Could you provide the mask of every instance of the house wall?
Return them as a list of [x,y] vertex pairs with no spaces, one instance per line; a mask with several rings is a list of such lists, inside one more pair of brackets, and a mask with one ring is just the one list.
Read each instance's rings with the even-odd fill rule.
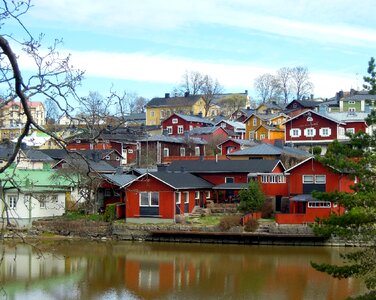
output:
[[227,141],[221,145],[221,154],[224,155],[229,154],[228,149],[233,149],[229,152],[234,152],[240,150],[241,148],[240,144],[237,143],[231,140],[230,140],[228,141]]
[[367,125],[365,121],[362,122],[350,122],[346,123],[345,128],[345,130],[349,128],[354,128],[355,132],[361,132],[359,131],[366,132],[367,128]]
[[[187,121],[180,117],[174,114],[163,121],[162,122],[162,129],[167,131],[167,128],[170,127],[172,128],[172,132],[168,134],[173,135],[177,135],[184,136],[185,133],[194,128],[207,126],[207,124],[202,122],[191,122]],[[183,126],[183,131],[182,133],[178,133],[178,128],[179,126]],[[173,119],[177,119],[177,123],[173,123]]]
[[233,177],[234,179],[234,183],[247,183],[247,173],[223,173],[207,174],[203,173],[205,174],[195,174],[202,178],[215,185],[224,184],[225,182],[225,178],[228,177]]
[[[37,193],[33,193],[33,196],[26,195],[22,193],[18,193],[15,189],[14,191],[7,191],[5,194],[5,200],[9,205],[9,196],[18,196],[16,208],[9,208],[9,215],[11,223],[22,227],[25,226],[30,226],[33,219],[48,217],[59,216],[63,215],[65,212],[65,192]],[[45,208],[41,207],[39,199],[42,197],[46,197]],[[57,196],[57,202],[51,200],[50,196]],[[31,199],[31,207],[29,204]],[[5,213],[2,217],[6,217]]]
[[[257,116],[256,115],[252,115],[245,121],[246,127],[246,135],[245,133],[246,139],[253,139],[253,136],[250,136],[251,131],[257,130],[256,129],[259,125],[266,124],[266,122]],[[253,121],[254,119],[258,119],[257,120],[255,124],[254,126]]]
[[[322,117],[313,113],[311,115],[313,121],[307,121],[308,115],[304,114],[300,116],[295,119],[291,120],[286,123],[285,136],[285,142],[301,142],[324,141],[329,141],[333,140],[337,138],[337,123],[328,119]],[[314,136],[308,137],[304,135],[304,128],[315,128],[316,132]],[[330,128],[331,130],[330,135],[326,136],[320,136],[319,132],[320,128]],[[300,129],[300,137],[291,137],[291,129]]]

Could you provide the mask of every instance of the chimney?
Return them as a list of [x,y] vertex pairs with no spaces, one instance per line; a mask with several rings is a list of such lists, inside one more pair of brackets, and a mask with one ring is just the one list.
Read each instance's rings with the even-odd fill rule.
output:
[[184,93],[184,97],[188,97],[190,95],[189,91],[187,91]]
[[338,95],[339,99],[340,99],[344,97],[344,93],[342,90],[338,92]]
[[201,111],[198,113],[198,117],[202,118],[203,116],[202,112]]
[[314,99],[314,95],[312,94],[310,94],[310,99],[313,100]]
[[248,90],[245,90],[245,94],[248,95]]
[[165,93],[165,98],[170,98],[170,93]]

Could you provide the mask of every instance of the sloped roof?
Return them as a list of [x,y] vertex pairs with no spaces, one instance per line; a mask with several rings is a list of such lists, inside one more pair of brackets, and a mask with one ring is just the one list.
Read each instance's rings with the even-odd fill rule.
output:
[[25,157],[32,161],[39,161],[48,162],[52,162],[53,160],[51,157],[39,150],[29,149],[27,150],[20,150],[24,153]]
[[275,155],[288,154],[294,156],[301,156],[306,157],[311,156],[311,154],[307,152],[293,147],[288,147],[286,146],[282,147],[283,148],[268,144],[259,144],[259,145],[249,148],[241,150],[227,154],[229,156],[233,156],[254,155]]
[[175,113],[168,118],[172,118],[174,114],[175,115],[179,117],[188,122],[204,123],[207,124],[213,124],[213,122],[209,120],[209,119],[194,115],[188,115],[177,113]]
[[201,97],[201,95],[190,95],[186,97],[168,97],[154,98],[149,101],[146,105],[146,107],[166,107],[187,106],[191,106],[195,104]]
[[296,102],[297,103],[301,105],[302,107],[307,108],[313,108],[318,106],[323,103],[321,102],[310,100],[293,100],[285,107],[287,108],[291,108],[292,103]]
[[263,127],[268,130],[271,131],[285,132],[284,131],[284,129],[278,128],[274,126],[263,124],[259,125],[255,130],[256,131],[261,127]]
[[194,128],[191,130],[189,132],[190,135],[198,135],[207,134],[211,134],[217,130],[221,128],[222,127],[214,126],[209,126],[207,127],[198,127]]
[[212,160],[207,160],[185,161],[184,160],[174,161],[169,165],[168,170],[173,171],[179,171],[184,170],[188,172],[197,173],[246,173],[250,172],[255,173],[271,173],[280,161],[278,160],[266,160],[254,159],[252,160],[220,160],[216,161]]
[[101,176],[105,179],[114,184],[120,187],[122,187],[126,185],[132,181],[137,178],[137,176],[129,174],[102,174]]
[[210,189],[213,185],[207,181],[190,173],[184,172],[174,172],[159,171],[155,172],[148,173],[152,176],[162,181],[167,184],[176,189]]
[[223,122],[224,122],[233,127],[237,129],[245,129],[246,125],[242,122],[233,121],[224,119],[225,120],[221,120],[214,125],[219,126],[217,125]]
[[[176,143],[180,144],[184,144],[188,141],[183,137],[172,136],[160,135],[156,135],[141,139],[138,141],[145,142],[158,142],[156,141],[163,142]],[[200,138],[198,138],[190,137],[189,140],[190,141],[196,144],[206,144],[208,143],[204,140]]]
[[308,110],[303,112],[283,122],[282,124],[285,124],[290,122],[297,118],[298,118],[303,115],[306,114],[310,113],[327,119],[336,123],[340,123],[344,124],[344,122],[342,121],[340,121],[332,117],[326,113],[324,114],[317,112],[316,112],[312,110]]
[[8,160],[9,158],[12,154],[14,150],[12,148],[8,148],[0,147],[0,159],[3,160]]
[[359,122],[366,121],[364,120],[368,117],[368,113],[364,112],[328,112],[325,114],[341,122]]
[[229,141],[232,141],[239,144],[239,145],[246,146],[251,146],[249,147],[255,146],[260,144],[258,143],[253,140],[249,140],[237,139],[230,138],[228,139],[223,142],[217,145],[219,146]]
[[369,94],[368,92],[357,92],[356,94],[346,97],[341,98],[340,100],[343,101],[354,101],[371,100],[376,100],[376,95]]

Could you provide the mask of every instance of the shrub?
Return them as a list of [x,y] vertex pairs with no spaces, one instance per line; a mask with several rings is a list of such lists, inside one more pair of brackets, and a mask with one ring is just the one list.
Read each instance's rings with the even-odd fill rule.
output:
[[262,207],[261,210],[261,218],[271,218],[273,214],[273,210],[272,203],[270,201],[266,201]]
[[113,221],[117,219],[116,214],[116,207],[118,203],[114,203],[112,204],[108,204],[105,209],[104,216],[103,214],[104,221],[109,222]]
[[241,212],[246,213],[251,213],[259,211],[262,207],[265,201],[265,196],[262,191],[259,182],[252,180],[251,180],[247,188],[243,189],[239,192],[240,202],[238,206],[238,210]]
[[228,231],[230,228],[241,225],[241,216],[235,215],[231,215],[233,216],[226,216],[221,218],[220,221],[219,226],[222,231]]
[[245,223],[244,227],[244,231],[248,232],[252,232],[256,231],[259,225],[258,220],[254,219],[250,219]]

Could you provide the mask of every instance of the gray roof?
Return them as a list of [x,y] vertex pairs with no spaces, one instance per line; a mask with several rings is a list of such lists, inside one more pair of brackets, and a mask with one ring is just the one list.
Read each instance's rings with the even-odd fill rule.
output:
[[15,149],[10,148],[6,148],[0,147],[0,159],[3,160],[8,160],[9,158],[12,154],[14,150]]
[[102,160],[96,161],[88,159],[85,159],[78,155],[73,153],[69,156],[63,159],[62,161],[64,161],[73,167],[81,170],[86,172],[93,171],[100,173],[115,173],[116,169],[106,162]]
[[[156,135],[141,139],[138,141],[145,142],[166,142],[171,143],[184,144],[187,142],[186,138],[182,137],[173,136],[161,135]],[[204,140],[200,138],[194,138],[190,137],[189,140],[190,141],[196,144],[206,144],[208,143]]]
[[249,148],[241,150],[227,154],[229,156],[233,156],[254,155],[279,155],[286,154],[294,156],[300,156],[307,157],[312,156],[307,152],[296,148],[290,147],[285,146],[281,148],[270,144],[259,144],[259,145]]
[[280,160],[268,160],[254,159],[252,160],[221,160],[217,161],[213,160],[207,160],[183,161],[185,160],[174,161],[169,165],[168,170],[173,171],[179,171],[183,170],[188,172],[197,173],[250,173],[248,172],[257,173],[269,173],[275,168],[279,161]]
[[36,150],[31,149],[27,150],[22,150],[26,157],[32,161],[37,161],[52,162],[53,160],[51,157],[39,150]]
[[134,175],[124,174],[102,174],[102,177],[109,181],[110,182],[120,187],[122,187],[129,183],[133,180],[137,178],[138,177]]
[[295,102],[299,103],[302,107],[307,108],[313,108],[319,106],[322,102],[315,101],[311,100],[293,100],[285,107],[287,108],[291,108],[291,104]]
[[149,101],[146,105],[146,107],[172,107],[191,106],[195,104],[201,97],[201,95],[190,95],[186,97],[172,97],[154,98]]
[[175,115],[179,117],[188,122],[204,123],[207,124],[213,124],[213,122],[209,120],[209,119],[194,115],[187,115],[178,113],[174,113],[173,115],[168,118],[174,117],[172,116]]
[[357,92],[359,93],[346,97],[339,99],[342,101],[354,101],[371,100],[376,100],[376,95],[368,94],[368,92]]
[[177,189],[210,189],[213,185],[207,181],[190,173],[184,172],[172,172],[162,171],[153,172],[149,173],[151,175],[172,186]]
[[127,121],[139,121],[146,120],[146,113],[144,112],[140,113],[135,113],[124,116],[124,120]]
[[248,184],[246,183],[222,183],[224,184],[217,185],[212,188],[215,190],[239,190],[245,188],[247,188]]
[[219,144],[218,145],[218,146],[223,144],[228,141],[232,141],[239,144],[239,145],[252,147],[253,146],[259,145],[259,143],[258,143],[253,140],[236,139],[234,139],[230,138]]
[[364,121],[368,117],[368,113],[366,112],[333,112],[329,113],[326,113],[326,115],[331,117],[341,122],[353,122],[360,121],[358,122]]
[[189,132],[190,135],[196,135],[207,134],[211,134],[220,128],[221,127],[215,126],[210,126],[206,127],[198,127],[194,128],[191,130]]

